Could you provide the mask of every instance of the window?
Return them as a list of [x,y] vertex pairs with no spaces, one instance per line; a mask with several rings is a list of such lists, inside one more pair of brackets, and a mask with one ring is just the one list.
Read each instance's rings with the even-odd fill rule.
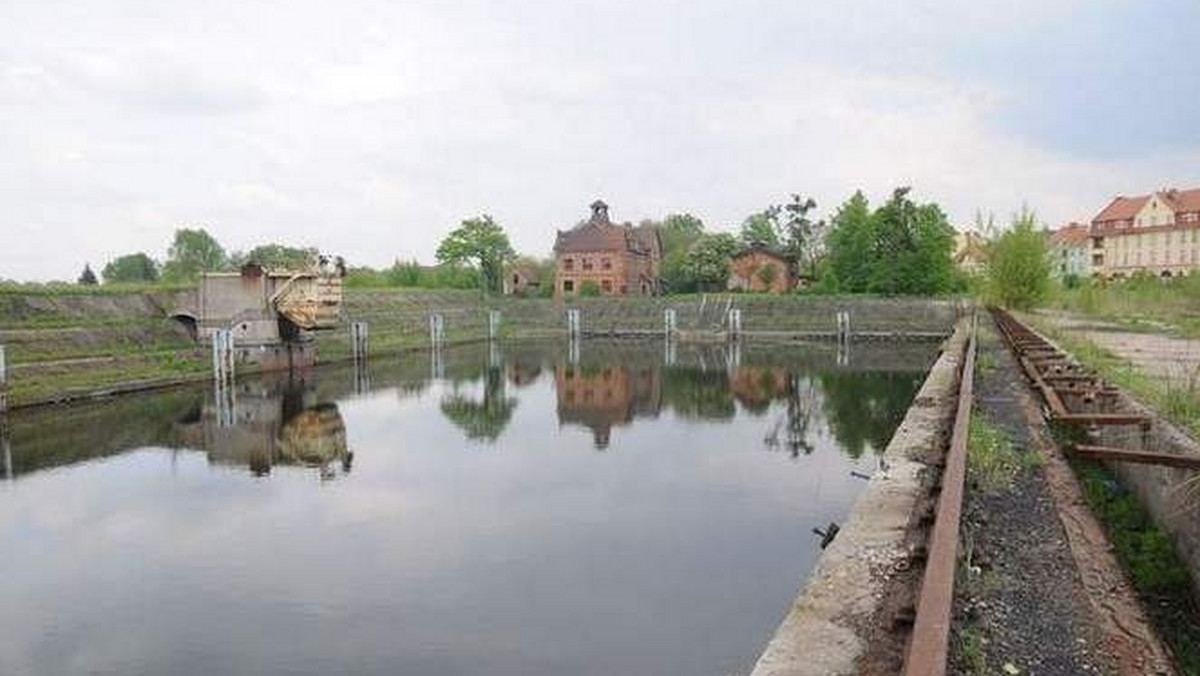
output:
[[589,271],[593,270],[593,264],[592,259],[588,258],[584,258],[582,263],[582,267],[584,271]]
[[573,280],[564,280],[562,289],[564,293],[574,293],[574,284]]
[[602,259],[602,270],[612,270],[612,262],[611,258],[607,258]]
[[603,293],[611,293],[613,288],[611,280],[606,279],[602,281],[601,285]]
[[565,258],[563,261],[563,265],[564,269],[569,271],[574,270],[574,258]]

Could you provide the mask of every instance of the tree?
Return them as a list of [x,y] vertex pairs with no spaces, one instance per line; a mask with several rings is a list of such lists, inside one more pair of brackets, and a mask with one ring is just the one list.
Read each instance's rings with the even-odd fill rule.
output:
[[780,241],[778,222],[779,207],[771,206],[764,210],[750,215],[742,223],[739,235],[742,244],[749,246],[758,246],[772,248],[778,248]]
[[90,264],[86,264],[78,279],[78,284],[83,285],[92,286],[97,285],[98,282],[96,276],[90,267]]
[[993,301],[1009,308],[1026,309],[1034,306],[1043,300],[1049,288],[1051,268],[1044,237],[1040,230],[1035,213],[1024,208],[1014,218],[1011,228],[998,237],[989,248],[986,271],[989,295]]
[[705,226],[699,218],[687,213],[667,215],[660,224],[656,224],[652,221],[643,221],[643,225],[648,223],[658,226],[663,246],[663,254],[661,274],[666,287],[672,292],[683,292],[691,290],[691,282],[685,270],[685,263],[688,250],[704,234]]
[[803,197],[799,194],[792,194],[790,202],[783,206],[783,219],[780,242],[784,253],[789,255],[802,265],[807,260],[811,268],[815,267],[819,251],[818,243],[821,232],[824,228],[824,221],[813,223],[808,217],[808,213],[817,207],[815,200]]
[[493,220],[490,215],[485,214],[477,218],[462,221],[461,225],[444,238],[438,248],[436,255],[439,262],[450,265],[469,265],[479,272],[481,290],[485,293],[501,293],[505,264],[516,255],[503,228]]
[[225,270],[228,264],[228,258],[223,247],[203,228],[191,229],[184,228],[176,230],[173,242],[168,251],[168,258],[163,268],[162,278],[172,281],[189,281],[197,279],[203,272]]
[[860,293],[867,291],[874,263],[872,250],[875,237],[873,220],[868,200],[861,191],[857,191],[838,210],[832,220],[826,240],[828,251],[828,286],[841,292]]
[[918,205],[908,197],[911,188],[904,187],[895,189],[890,200],[876,211],[873,217],[874,224],[873,261],[867,290],[890,295],[901,294],[930,295],[947,292],[953,287],[954,271],[952,258],[954,232],[940,208],[934,203]]
[[139,252],[120,256],[108,262],[102,270],[102,275],[105,283],[144,283],[157,281],[159,277],[158,264],[145,253]]
[[909,198],[910,188],[897,188],[887,203],[872,212],[865,197],[859,191],[840,207],[825,238],[830,280],[824,282],[825,288],[852,293],[869,292],[891,295],[900,294],[932,295],[951,291],[956,280],[952,258],[955,233],[937,204],[917,204]]
[[279,244],[267,244],[257,246],[245,254],[235,254],[230,257],[231,267],[239,267],[245,263],[254,263],[266,269],[301,270],[309,267],[319,252],[316,248],[305,248],[291,247]]
[[732,257],[738,250],[739,244],[733,236],[727,233],[719,233],[706,235],[697,240],[688,251],[684,268],[690,280],[700,289],[711,290],[724,288],[729,275],[729,264]]

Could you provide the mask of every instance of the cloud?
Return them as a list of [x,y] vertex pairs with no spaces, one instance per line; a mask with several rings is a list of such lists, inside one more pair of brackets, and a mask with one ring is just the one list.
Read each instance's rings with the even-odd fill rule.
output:
[[[1157,46],[1186,40],[1188,6],[1173,0],[1153,37],[1121,39],[1125,22],[1144,26],[1149,10],[1127,0],[1021,2],[1003,5],[870,0],[851,6],[786,2],[600,3],[349,3],[332,12],[319,3],[239,6],[81,2],[26,4],[0,25],[0,196],[0,235],[46,233],[55,243],[0,247],[0,277],[74,277],[81,265],[139,248],[161,256],[176,226],[203,223],[231,250],[279,239],[343,253],[355,264],[385,265],[396,258],[431,259],[438,237],[464,218],[488,211],[506,225],[520,250],[546,254],[554,231],[580,219],[593,197],[604,196],[620,219],[633,220],[687,209],[714,227],[734,227],[747,214],[796,190],[811,193],[830,211],[856,188],[880,199],[896,185],[911,184],[921,198],[941,202],[956,222],[969,222],[978,207],[1003,217],[1028,202],[1050,222],[1088,217],[1113,194],[1200,182],[1192,87],[1198,66]],[[1150,105],[1130,105],[1128,96],[1105,97],[1120,81],[1119,91],[1148,91]]]

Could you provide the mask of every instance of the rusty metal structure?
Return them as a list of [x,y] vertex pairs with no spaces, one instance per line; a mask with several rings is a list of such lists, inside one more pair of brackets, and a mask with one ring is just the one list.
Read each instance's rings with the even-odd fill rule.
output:
[[[1150,430],[1153,420],[1143,413],[1111,411],[1119,390],[1089,371],[1052,343],[1005,311],[996,308],[993,312],[1001,332],[1033,387],[1041,394],[1049,420],[1057,423],[1088,428],[1104,426],[1136,426],[1144,433]],[[1189,469],[1200,469],[1200,458],[1193,456],[1082,443],[1069,443],[1063,449],[1073,456],[1095,460],[1157,465]]]
[[946,673],[959,536],[967,459],[967,443],[973,399],[974,375],[976,348],[976,329],[972,326],[960,371],[957,405],[950,444],[941,478],[934,522],[927,546],[927,558],[916,607],[916,612],[903,672],[905,676],[942,676]]
[[344,265],[339,260],[320,255],[303,269],[268,269],[251,262],[236,272],[213,272],[203,274],[193,303],[172,313],[172,317],[183,324],[200,344],[210,344],[216,331],[227,330],[232,332],[236,362],[254,365],[262,370],[283,370],[311,365],[316,361],[312,332],[337,328],[342,319]]

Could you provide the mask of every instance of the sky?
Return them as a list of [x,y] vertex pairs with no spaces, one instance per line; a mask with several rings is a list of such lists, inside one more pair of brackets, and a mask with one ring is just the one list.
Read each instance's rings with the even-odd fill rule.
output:
[[939,202],[955,225],[970,226],[978,210],[1004,221],[1026,204],[1051,226],[1092,217],[1113,195],[1200,185],[1200,60],[1192,49],[1200,8],[1195,0],[1015,0],[992,2],[863,0],[509,1],[406,0],[341,2],[0,0],[0,279],[74,279],[83,267],[139,250],[161,259],[178,227],[205,227],[229,250],[277,241],[343,255],[353,265],[387,266],[396,258],[432,262],[438,240],[464,219],[488,212],[505,227],[519,252],[546,256],[558,230],[585,218],[589,202],[603,197],[615,219],[633,221],[690,211],[713,229],[735,229],[747,215],[796,192],[814,196],[825,218],[856,189],[879,203],[897,186],[912,185],[916,199]]

